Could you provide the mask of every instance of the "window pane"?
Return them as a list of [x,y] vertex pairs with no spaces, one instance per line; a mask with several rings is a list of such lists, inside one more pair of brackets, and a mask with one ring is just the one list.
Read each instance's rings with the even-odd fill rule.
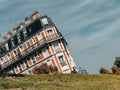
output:
[[42,21],[43,25],[48,25],[48,21],[47,18],[43,18]]
[[55,42],[53,45],[56,52],[59,52],[60,50],[58,43],[59,42]]
[[63,56],[59,56],[58,58],[61,65],[61,66],[65,66],[66,64],[63,58]]

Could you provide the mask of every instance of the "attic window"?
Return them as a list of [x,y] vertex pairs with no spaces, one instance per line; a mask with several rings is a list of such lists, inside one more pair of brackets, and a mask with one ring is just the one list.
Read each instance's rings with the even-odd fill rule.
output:
[[48,21],[47,18],[43,18],[42,21],[43,25],[48,25]]
[[26,38],[27,37],[27,33],[26,29],[23,29],[24,38]]

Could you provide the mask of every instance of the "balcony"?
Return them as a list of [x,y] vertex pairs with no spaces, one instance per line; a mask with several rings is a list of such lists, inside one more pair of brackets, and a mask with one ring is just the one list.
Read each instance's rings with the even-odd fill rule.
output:
[[28,48],[22,52],[18,54],[12,59],[11,59],[3,64],[1,66],[1,70],[2,70],[8,67],[9,66],[10,66],[18,61],[22,59],[33,52],[37,50],[46,44],[59,39],[63,38],[61,34],[59,33],[55,34],[54,34],[46,37],[42,39],[38,42],[33,45],[29,48]]

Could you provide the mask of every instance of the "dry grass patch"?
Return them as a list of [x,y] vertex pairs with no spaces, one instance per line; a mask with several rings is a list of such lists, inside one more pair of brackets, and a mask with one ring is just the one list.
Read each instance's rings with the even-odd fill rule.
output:
[[116,75],[89,75],[85,74],[87,75],[77,74],[64,74],[48,75],[43,74],[41,75],[30,75],[23,77],[18,77],[10,78],[4,77],[6,78],[0,78],[0,90],[4,89],[19,88],[22,90],[119,90],[120,86],[119,84],[120,82],[120,76]]

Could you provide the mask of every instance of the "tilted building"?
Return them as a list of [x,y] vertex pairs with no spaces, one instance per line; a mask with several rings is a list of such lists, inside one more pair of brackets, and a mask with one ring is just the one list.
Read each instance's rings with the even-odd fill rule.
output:
[[30,17],[26,17],[25,20],[25,22],[19,22],[21,23],[13,28],[14,33],[13,35],[10,31],[6,34],[8,35],[3,37],[5,41],[4,44],[6,48],[5,52],[0,55],[0,71],[4,73],[23,74],[27,74],[32,73],[31,70],[36,66],[38,66],[43,63],[47,63],[49,65],[53,65],[51,66],[57,67],[59,73],[71,73],[75,68],[75,64],[73,58],[72,58],[66,42],[64,38],[60,32],[58,30],[55,25],[49,17],[45,15],[43,16],[39,16],[39,13],[36,11],[34,11]]

